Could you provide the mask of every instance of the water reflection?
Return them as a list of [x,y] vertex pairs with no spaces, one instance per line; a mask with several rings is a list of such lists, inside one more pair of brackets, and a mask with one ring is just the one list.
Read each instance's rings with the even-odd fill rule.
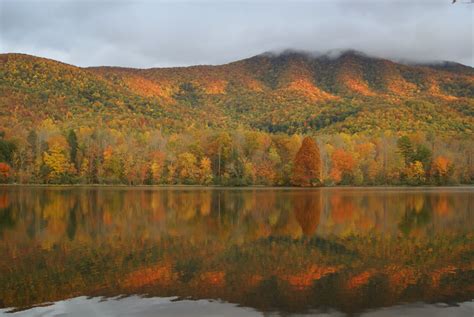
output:
[[393,189],[378,190],[350,189],[282,190],[249,189],[245,190],[86,188],[0,187],[0,307],[24,307],[79,296],[115,296],[124,294],[201,299],[219,299],[264,311],[299,312],[335,310],[347,313],[354,313],[403,303],[426,302],[459,302],[474,299],[474,190],[466,188],[413,190]]

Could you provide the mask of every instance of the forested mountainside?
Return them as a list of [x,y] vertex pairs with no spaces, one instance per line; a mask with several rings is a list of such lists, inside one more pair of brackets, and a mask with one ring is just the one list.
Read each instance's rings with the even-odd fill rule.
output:
[[0,179],[9,182],[57,182],[156,184],[166,183],[247,185],[252,184],[290,185],[294,158],[305,135],[313,136],[319,148],[321,163],[321,183],[330,184],[471,183],[474,179],[473,153],[474,113],[474,68],[450,62],[419,65],[402,64],[352,51],[342,52],[336,56],[287,51],[281,54],[266,53],[224,65],[141,69],[110,67],[82,68],[47,59],[20,54],[0,54],[0,129],[3,134],[0,145]]

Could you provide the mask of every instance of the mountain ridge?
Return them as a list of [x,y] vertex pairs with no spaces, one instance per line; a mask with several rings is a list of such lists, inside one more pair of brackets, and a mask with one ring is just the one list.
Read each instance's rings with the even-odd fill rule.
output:
[[349,48],[345,49],[333,49],[322,52],[300,49],[286,48],[286,49],[271,51],[265,51],[259,54],[254,55],[231,61],[218,64],[197,64],[181,66],[168,66],[140,67],[105,65],[79,66],[74,64],[47,57],[34,55],[26,53],[12,52],[0,53],[0,58],[3,56],[15,56],[15,55],[27,57],[43,59],[52,61],[84,69],[105,68],[131,69],[136,70],[166,69],[177,68],[184,68],[206,66],[222,66],[258,57],[276,57],[288,55],[297,55],[306,56],[312,58],[321,58],[336,59],[343,55],[357,55],[368,58],[388,61],[409,66],[435,66],[440,65],[461,66],[474,71],[474,67],[459,62],[447,60],[429,60],[423,61],[417,60],[401,59],[385,57],[378,55],[367,53],[363,51]]
[[[16,111],[32,122],[39,118],[44,119],[52,115],[60,122],[73,121],[96,115],[106,118],[141,118],[149,124],[158,124],[167,129],[178,130],[186,128],[186,123],[223,128],[233,128],[240,125],[270,132],[300,133],[313,132],[329,133],[340,131],[351,133],[368,130],[380,130],[431,129],[454,133],[473,130],[474,68],[453,62],[419,65],[408,65],[351,50],[322,54],[291,50],[286,50],[278,54],[268,52],[222,65],[200,65],[184,67],[149,68],[144,69],[112,66],[80,67],[45,58],[16,53],[0,54],[0,107],[11,110],[11,104],[16,103]],[[398,123],[379,123],[367,118],[379,112],[389,113],[388,119]],[[419,118],[411,129],[396,117]],[[433,120],[420,119],[439,116],[440,121],[449,123],[440,129]],[[25,106],[24,100],[34,103],[31,107]],[[8,114],[2,118],[9,126]],[[38,118],[32,117],[33,108]],[[205,116],[204,122],[196,119]]]

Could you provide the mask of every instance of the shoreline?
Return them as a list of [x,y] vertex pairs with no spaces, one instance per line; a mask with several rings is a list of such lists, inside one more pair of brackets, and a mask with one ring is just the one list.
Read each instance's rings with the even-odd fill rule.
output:
[[474,185],[441,185],[443,186],[429,185],[414,186],[406,185],[373,185],[355,186],[351,185],[343,186],[340,185],[336,186],[301,187],[293,186],[276,186],[256,185],[242,186],[208,185],[154,185],[136,185],[114,184],[0,184],[0,187],[46,188],[92,188],[143,189],[194,189],[217,190],[295,190],[336,189],[359,190],[388,189],[418,190],[437,189],[474,189]]

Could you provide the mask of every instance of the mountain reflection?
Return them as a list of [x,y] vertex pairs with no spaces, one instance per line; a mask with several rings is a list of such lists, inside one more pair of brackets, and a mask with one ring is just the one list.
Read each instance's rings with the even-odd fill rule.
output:
[[145,294],[149,296],[178,296],[182,298],[220,299],[265,311],[302,312],[307,310],[332,308],[351,313],[408,302],[464,301],[474,298],[474,193],[471,189],[317,189],[313,190],[247,189],[243,190],[211,189],[85,188],[0,187],[0,307],[30,307],[36,304],[84,295],[97,296],[116,296],[122,294]]

